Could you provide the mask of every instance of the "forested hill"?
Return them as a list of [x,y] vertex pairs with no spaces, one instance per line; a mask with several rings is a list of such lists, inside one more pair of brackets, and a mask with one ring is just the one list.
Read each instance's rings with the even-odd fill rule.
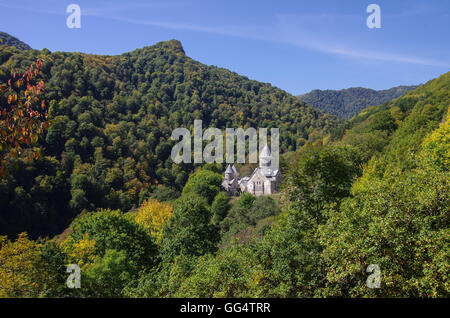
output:
[[343,140],[346,144],[356,145],[369,157],[380,152],[385,152],[384,157],[386,163],[393,168],[408,169],[416,165],[416,154],[425,135],[438,127],[440,122],[445,120],[449,105],[450,95],[450,71],[407,93],[398,99],[375,106],[369,107],[340,127]]
[[338,90],[314,90],[308,93],[298,96],[298,98],[312,106],[339,117],[348,119],[358,114],[364,109],[369,106],[375,106],[390,101],[403,95],[407,92],[418,87],[416,86],[399,86],[384,90],[376,90],[360,87]]
[[[39,57],[43,62],[41,76],[46,84],[45,102],[49,107],[51,126],[39,143],[43,156],[37,161],[18,160],[16,167],[10,169],[6,179],[0,182],[0,233],[13,235],[26,230],[32,237],[58,233],[67,226],[72,217],[84,210],[91,211],[101,207],[127,211],[149,197],[165,199],[175,196],[182,189],[194,165],[174,165],[169,157],[174,142],[169,139],[175,127],[192,127],[194,119],[203,119],[203,127],[256,127],[279,127],[281,151],[296,150],[308,140],[321,140],[340,122],[337,118],[308,106],[293,96],[268,84],[258,82],[224,69],[199,63],[186,56],[180,42],[172,40],[116,56],[106,56],[32,50],[21,51],[11,46],[0,46],[0,83],[7,83],[11,69],[22,72]],[[7,103],[2,97],[0,103]]]
[[1,32],[0,30],[0,45],[4,45],[13,46],[20,50],[30,50],[31,48],[29,45],[10,35],[4,32]]
[[[325,297],[448,297],[450,293],[449,237],[450,233],[450,71],[398,98],[364,110],[335,129],[338,119],[305,105],[296,98],[267,84],[259,83],[225,70],[200,64],[187,57],[179,42],[169,41],[118,56],[103,56],[31,50],[22,52],[10,46],[0,46],[0,84],[15,76],[11,68],[22,70],[40,57],[45,63],[35,63],[47,84],[46,100],[53,123],[39,144],[43,156],[33,159],[7,157],[6,173],[0,175],[0,297],[202,297],[260,297],[264,298]],[[238,200],[231,199],[221,188],[223,166],[206,164],[189,175],[193,165],[175,165],[168,159],[173,142],[168,139],[174,127],[190,126],[197,117],[218,128],[248,126],[277,127],[281,129],[283,150],[300,149],[282,155],[284,181],[280,192],[273,196],[254,196],[245,192]],[[83,272],[82,288],[66,288],[66,264],[78,264]],[[24,232],[13,241],[4,238],[26,230],[34,238],[61,232],[75,216],[69,228],[55,238],[29,240]],[[0,96],[0,102],[5,110],[18,99],[9,94],[9,104]],[[8,86],[1,84],[0,91],[7,91]],[[8,127],[9,121],[3,120],[0,124]]]

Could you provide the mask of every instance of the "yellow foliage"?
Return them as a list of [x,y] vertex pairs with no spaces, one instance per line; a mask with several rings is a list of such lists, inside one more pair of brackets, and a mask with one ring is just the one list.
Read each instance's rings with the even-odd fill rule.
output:
[[32,292],[39,289],[39,270],[33,265],[39,256],[40,250],[40,245],[28,239],[27,233],[21,233],[15,242],[9,241],[6,236],[0,236],[0,298],[21,297],[31,296]]
[[397,125],[400,125],[405,115],[401,110],[399,106],[394,106],[396,107],[391,108],[390,112],[393,118],[394,118]]
[[72,239],[66,240],[68,241],[63,242],[62,247],[63,250],[69,258],[69,262],[78,264],[82,269],[93,262],[96,256],[95,252],[96,240],[94,239],[89,239],[87,232],[79,242],[73,242]]
[[139,209],[137,215],[136,213],[135,221],[149,231],[150,235],[156,238],[156,240],[159,244],[162,238],[162,228],[168,221],[173,214],[173,208],[171,204],[159,202],[158,200],[152,200],[145,201]]
[[439,128],[435,130],[424,139],[423,144],[423,151],[421,155],[423,161],[430,164],[434,167],[439,169],[443,171],[450,171],[450,107],[447,113],[447,120],[441,124]]

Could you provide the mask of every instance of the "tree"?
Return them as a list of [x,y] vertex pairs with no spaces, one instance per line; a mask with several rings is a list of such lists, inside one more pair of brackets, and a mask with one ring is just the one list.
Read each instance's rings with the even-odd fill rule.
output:
[[22,74],[11,70],[11,78],[5,83],[0,83],[0,99],[1,103],[0,118],[0,174],[5,174],[4,168],[8,162],[8,157],[13,158],[17,158],[25,153],[28,159],[34,158],[37,159],[40,155],[37,151],[28,148],[37,142],[40,134],[50,126],[47,120],[47,114],[44,100],[40,96],[44,89],[44,83],[42,80],[35,83],[35,79],[44,64],[39,58],[33,66],[33,64]]
[[96,248],[96,239],[90,239],[88,233],[84,233],[84,235],[82,239],[75,241],[70,239],[65,241],[61,244],[62,249],[66,255],[69,263],[75,263],[79,265],[82,270],[86,269],[89,265],[93,263],[97,255]]
[[190,176],[186,184],[183,189],[183,194],[193,193],[198,195],[206,199],[208,204],[212,204],[213,201],[216,195],[219,193],[222,180],[222,176],[215,172],[208,170],[203,169],[199,169]]
[[176,255],[184,254],[196,256],[214,252],[219,238],[217,228],[211,222],[211,213],[208,209],[208,206],[204,199],[194,194],[184,194],[176,203],[173,217],[169,221],[165,226],[163,232],[163,239],[161,245],[161,256],[164,262],[173,260]]
[[298,208],[306,209],[317,216],[326,204],[337,202],[350,194],[350,189],[355,177],[361,174],[361,162],[358,150],[349,146],[339,147],[333,147],[310,147],[306,148],[300,159],[296,168],[288,175],[287,185],[290,198],[296,204]]
[[92,297],[106,297],[110,298],[123,296],[122,292],[124,288],[134,277],[134,269],[127,256],[127,252],[108,249],[103,257],[97,257],[91,266],[89,266],[83,274],[83,288],[82,292],[85,296]]
[[435,169],[437,169],[442,172],[446,172],[450,171],[450,107],[447,111],[447,117],[445,122],[440,125],[440,127],[427,136],[424,140],[422,146],[421,160],[426,164],[431,165]]
[[155,199],[162,202],[167,201],[173,200],[179,197],[180,196],[180,192],[170,187],[161,186],[157,186],[150,195],[150,198]]
[[239,242],[245,244],[259,236],[263,235],[270,227],[274,220],[274,218],[280,211],[275,200],[268,196],[261,196],[255,197],[248,193],[244,192],[238,200],[236,200],[224,219],[219,224],[221,232],[221,246],[225,246],[230,244],[234,238],[237,238]]
[[237,202],[238,207],[245,210],[250,210],[252,207],[255,200],[255,196],[247,192],[244,192],[240,197]]
[[69,250],[75,250],[77,246],[80,247],[80,243],[84,240],[95,240],[95,256],[103,257],[108,249],[121,250],[125,251],[128,259],[137,271],[152,267],[157,264],[156,257],[157,249],[152,237],[139,225],[119,211],[101,210],[95,212],[90,212],[78,217],[73,223],[71,227],[72,231],[69,236],[68,241],[66,243]]
[[234,245],[219,251],[216,255],[207,254],[198,258],[187,275],[180,277],[178,289],[173,289],[172,297],[200,297],[204,298],[211,297],[223,297],[227,298],[238,297],[261,297],[262,288],[259,286],[260,281],[265,279],[253,250],[238,245]]
[[258,284],[254,287],[259,293],[259,297],[315,297],[324,285],[327,268],[327,263],[322,254],[322,247],[318,235],[319,219],[305,209],[293,207],[280,214],[277,221],[263,238],[259,241],[255,242],[252,248],[255,252],[255,257],[261,265]]
[[55,241],[47,240],[41,243],[39,256],[35,264],[36,270],[40,272],[41,281],[39,291],[39,297],[63,297],[72,296],[73,290],[69,289],[66,284],[67,274],[66,270],[68,262],[67,257]]
[[274,199],[268,196],[260,196],[255,199],[251,208],[248,213],[250,222],[254,225],[256,225],[258,221],[268,217],[277,215],[281,211]]
[[[429,297],[448,296],[450,288],[449,279],[450,267],[445,255],[449,253],[449,222],[450,192],[447,175],[421,168],[415,171],[398,173],[390,178],[362,180],[356,184],[354,198],[345,199],[339,210],[331,209],[327,212],[328,222],[320,229],[320,237],[325,247],[324,252],[328,260],[327,285],[323,292],[325,296],[366,297],[382,296],[387,297]],[[366,270],[370,264],[377,264],[381,271],[381,289],[371,289],[366,286],[367,275]]]
[[39,269],[34,266],[39,257],[39,250],[40,246],[33,241],[29,240],[26,233],[21,233],[14,242],[9,241],[5,236],[0,236],[0,298],[32,297],[36,297],[39,292],[41,282]]
[[153,237],[154,237],[157,243],[160,243],[162,239],[162,233],[163,227],[173,215],[173,208],[171,204],[166,203],[162,203],[156,200],[151,199],[144,202],[139,209],[135,217],[136,222],[144,227],[149,233]]
[[[352,197],[344,199],[339,209],[333,208],[325,212],[328,221],[319,230],[320,239],[324,247],[324,253],[328,260],[327,285],[323,290],[323,296],[371,297],[375,296],[394,297],[445,297],[449,295],[449,264],[445,257],[449,251],[449,213],[450,201],[449,174],[446,164],[446,158],[449,147],[447,134],[448,123],[444,123],[423,138],[409,142],[410,135],[395,133],[393,144],[407,144],[409,147],[401,148],[402,152],[410,153],[414,150],[420,152],[414,157],[416,167],[407,169],[403,166],[398,166],[396,161],[386,161],[393,152],[400,152],[397,148],[387,149],[384,157],[372,158],[362,177],[352,186]],[[371,289],[366,286],[367,275],[366,270],[370,264],[377,264],[381,271],[381,289]],[[424,126],[424,118],[417,119],[419,113],[416,108],[399,128],[402,132],[407,129],[415,132],[414,126]],[[390,174],[376,172],[378,166],[384,167]]]
[[211,211],[213,215],[213,223],[217,225],[225,218],[230,208],[229,199],[230,199],[228,195],[224,192],[220,192],[220,193],[216,195],[213,202],[211,207]]
[[371,132],[377,130],[385,131],[389,133],[391,133],[396,130],[398,126],[397,125],[394,118],[392,116],[390,111],[383,111],[376,113],[372,119],[369,124],[369,132]]

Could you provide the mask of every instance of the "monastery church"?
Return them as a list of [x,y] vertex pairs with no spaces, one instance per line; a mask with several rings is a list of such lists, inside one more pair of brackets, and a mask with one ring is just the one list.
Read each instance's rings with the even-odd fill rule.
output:
[[259,158],[259,167],[255,169],[251,175],[239,179],[239,173],[235,166],[228,165],[228,166],[225,172],[225,177],[222,183],[222,187],[227,191],[229,195],[238,194],[244,192],[250,193],[256,196],[272,194],[278,191],[278,188],[282,177],[279,169],[273,170],[271,166],[271,163],[273,159],[269,146],[266,144],[260,153]]

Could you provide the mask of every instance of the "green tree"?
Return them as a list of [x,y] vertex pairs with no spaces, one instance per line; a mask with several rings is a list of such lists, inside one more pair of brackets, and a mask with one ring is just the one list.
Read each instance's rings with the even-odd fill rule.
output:
[[257,259],[263,266],[261,277],[258,288],[263,291],[260,297],[311,297],[316,296],[325,282],[325,277],[327,270],[327,264],[322,255],[323,249],[318,236],[318,227],[323,218],[317,218],[305,209],[291,208],[280,215],[279,220],[269,231],[256,246]]
[[109,298],[122,297],[124,287],[134,278],[134,267],[128,258],[126,251],[118,251],[111,249],[107,249],[103,257],[97,257],[93,263],[83,272],[82,285],[82,292],[85,296],[94,297],[105,297]]
[[212,204],[213,201],[216,195],[219,193],[222,180],[222,176],[219,174],[212,171],[203,169],[199,169],[194,173],[190,176],[185,186],[184,186],[182,194],[194,193],[206,199],[208,204]]
[[[355,198],[346,199],[339,210],[333,209],[329,210],[328,221],[320,230],[321,240],[326,247],[324,253],[328,258],[327,285],[323,295],[354,297],[368,296],[401,297],[427,297],[448,296],[450,288],[448,274],[450,270],[447,256],[450,250],[448,215],[450,211],[448,175],[442,175],[431,170],[425,171],[421,169],[417,171],[399,173],[383,180],[370,179],[362,181],[355,186]],[[370,264],[377,264],[381,270],[381,289],[369,289],[366,285],[367,274],[365,271]]]
[[211,222],[212,216],[204,199],[194,194],[184,194],[176,203],[173,216],[165,226],[163,232],[163,237],[161,245],[161,256],[165,262],[173,260],[176,255],[184,254],[191,255],[200,255],[216,251],[216,245],[218,241],[218,230]]
[[100,210],[96,212],[90,212],[78,217],[71,226],[72,230],[69,236],[67,243],[69,250],[78,242],[85,239],[87,234],[88,239],[95,240],[95,255],[103,257],[108,249],[113,249],[119,251],[125,251],[130,262],[134,267],[136,271],[154,266],[158,262],[156,261],[157,251],[155,243],[147,231],[132,220],[119,211]]
[[277,215],[281,211],[274,199],[268,196],[259,196],[254,200],[253,204],[248,213],[251,224],[256,225],[258,221],[268,217]]
[[35,266],[43,278],[41,282],[41,287],[39,292],[39,296],[44,297],[66,297],[72,295],[71,290],[67,288],[66,283],[67,276],[66,269],[68,263],[67,261],[67,257],[63,252],[56,242],[50,240],[46,240],[41,245],[39,257],[35,262]]
[[238,207],[242,209],[247,210],[251,209],[255,200],[255,196],[247,192],[244,192],[239,198],[237,202]]
[[336,202],[350,194],[350,189],[355,177],[361,174],[361,163],[359,154],[357,150],[348,146],[343,147],[310,147],[306,148],[299,161],[298,166],[291,171],[287,181],[288,190],[291,201],[295,203],[299,208],[303,208],[317,216],[326,204]]
[[213,220],[214,224],[218,225],[226,216],[230,208],[229,199],[230,199],[228,195],[224,192],[219,192],[221,193],[217,194],[211,206],[211,211],[213,215]]

